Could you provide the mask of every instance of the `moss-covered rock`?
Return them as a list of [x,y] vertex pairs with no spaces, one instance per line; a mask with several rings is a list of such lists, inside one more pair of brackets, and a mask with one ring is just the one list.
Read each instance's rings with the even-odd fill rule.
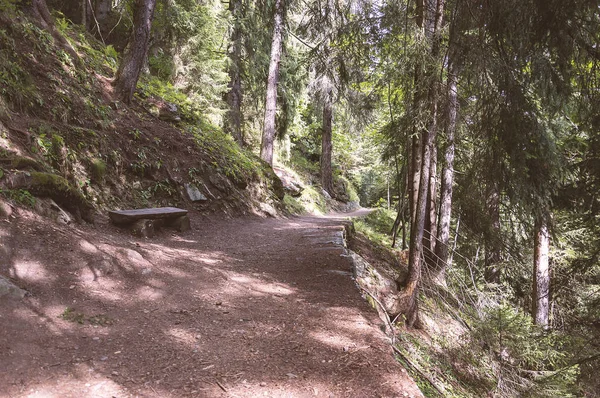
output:
[[12,154],[5,157],[0,158],[0,165],[7,168],[18,170],[25,170],[44,171],[45,169],[44,165],[38,161],[34,159],[27,157],[20,156],[15,154]]
[[56,174],[33,171],[31,172],[19,172],[11,174],[2,185],[6,185],[9,189],[25,189],[35,196],[45,197],[49,197],[73,214],[79,219],[81,218],[89,222],[93,222],[92,213],[92,207],[81,193],[70,185],[66,179]]
[[103,182],[106,174],[107,168],[107,164],[102,160],[97,158],[91,160],[89,166],[90,172],[90,176],[93,182],[98,183]]
[[275,194],[278,199],[282,201],[285,196],[284,186],[280,178],[277,176],[272,168],[263,161],[263,172],[266,178],[270,183],[270,188]]

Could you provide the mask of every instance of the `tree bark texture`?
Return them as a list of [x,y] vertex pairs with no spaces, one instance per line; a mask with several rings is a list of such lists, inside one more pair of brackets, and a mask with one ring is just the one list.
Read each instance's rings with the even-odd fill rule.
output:
[[[427,88],[427,95],[418,94],[420,90],[417,87],[414,103],[416,109],[425,109],[424,115],[426,128],[422,128],[418,136],[413,137],[412,160],[411,164],[412,182],[412,200],[414,204],[411,208],[412,222],[410,238],[408,276],[403,290],[398,299],[399,303],[398,307],[405,316],[408,327],[420,326],[418,310],[417,294],[422,274],[423,243],[426,221],[430,216],[428,211],[432,157],[435,152],[435,146],[437,131],[437,93],[438,89],[436,80],[438,75],[433,67],[427,66],[424,81]],[[422,21],[419,27],[424,30],[425,35],[430,41],[430,53],[434,59],[439,55],[439,32],[444,5],[444,0],[424,0],[423,7],[417,7],[417,10],[421,9],[423,16],[417,15],[417,24]],[[415,88],[424,83],[417,82],[419,74],[415,72]],[[421,157],[419,162],[419,152],[416,147],[418,141],[422,150]]]
[[436,257],[436,265],[434,271],[434,278],[443,283],[445,280],[445,272],[448,265],[449,251],[450,224],[451,218],[453,188],[454,172],[455,132],[457,124],[458,106],[458,94],[457,90],[458,76],[458,72],[455,64],[450,55],[448,68],[447,87],[447,94],[445,124],[444,128],[445,132],[446,140],[442,170],[442,176],[440,192],[440,204],[438,230],[438,241],[435,249]]
[[[97,0],[95,4],[95,17],[98,22],[101,26],[106,23],[108,17],[112,9],[112,0]],[[91,0],[86,0],[89,1]]]
[[548,229],[548,224],[546,219],[542,219],[536,223],[534,255],[533,284],[533,295],[532,299],[533,305],[533,316],[535,324],[547,328],[549,324],[550,269],[549,268],[549,247],[550,241]]
[[230,134],[239,145],[244,146],[244,140],[242,126],[242,117],[241,106],[243,97],[241,80],[242,66],[242,28],[241,24],[242,12],[242,0],[230,0],[229,9],[234,19],[233,28],[231,35],[231,46],[229,54],[230,59],[228,93],[227,91],[226,99],[228,106],[228,111],[225,120],[225,131]]
[[322,149],[320,163],[320,167],[322,188],[332,197],[335,197],[332,169],[332,124],[333,114],[332,93],[330,88],[324,101],[323,110],[322,143]]
[[117,96],[124,102],[128,104],[131,102],[136,88],[140,73],[143,67],[147,55],[156,0],[136,0],[134,15],[134,27],[130,37],[129,42],[121,63],[114,83]]
[[283,46],[283,35],[285,8],[284,0],[276,0],[274,14],[274,24],[271,49],[270,62],[267,83],[265,106],[265,112],[260,155],[263,160],[272,166],[273,162],[274,141],[276,134],[276,127],[275,123],[276,119],[277,101],[277,87],[279,79],[279,70]]

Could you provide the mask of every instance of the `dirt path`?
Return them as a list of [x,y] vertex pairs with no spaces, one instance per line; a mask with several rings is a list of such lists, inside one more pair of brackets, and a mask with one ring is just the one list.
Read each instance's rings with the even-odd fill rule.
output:
[[12,258],[0,262],[0,273],[10,276],[33,294],[22,302],[4,301],[0,310],[0,396],[5,397],[337,397],[421,397],[416,386],[394,359],[376,314],[360,296],[350,276],[351,266],[342,246],[340,217],[323,218],[210,220],[192,215],[193,230],[178,236],[166,230],[152,240],[133,240],[129,235],[106,224],[93,228],[56,226],[22,213],[16,220],[0,222],[0,232],[6,235],[12,230]]

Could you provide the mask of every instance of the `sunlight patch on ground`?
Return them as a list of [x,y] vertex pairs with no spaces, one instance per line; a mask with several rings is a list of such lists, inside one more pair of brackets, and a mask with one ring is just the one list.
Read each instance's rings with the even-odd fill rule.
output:
[[164,297],[165,293],[160,289],[149,286],[143,286],[135,290],[134,294],[136,298],[142,301],[150,301],[160,299]]
[[178,344],[183,344],[189,347],[194,347],[196,340],[196,335],[189,331],[181,328],[172,328],[164,332],[166,335],[175,340]]
[[11,278],[19,279],[30,282],[52,282],[56,280],[56,276],[49,275],[51,274],[45,269],[44,265],[39,262],[35,261],[14,261],[10,274]]
[[116,383],[109,379],[78,380],[59,378],[49,383],[31,387],[21,396],[29,398],[60,398],[64,397],[66,392],[70,396],[75,396],[83,398],[115,397],[123,396],[124,390]]
[[[256,388],[259,386],[261,393],[260,395],[272,398],[322,397],[334,397],[332,386],[325,383],[307,379],[303,379],[293,373],[289,373],[286,375],[282,375],[282,380],[275,382],[274,381],[261,383],[245,380],[245,379],[238,383],[230,392],[233,396],[242,397],[255,397]],[[249,390],[255,393],[248,393]],[[344,396],[353,396],[351,394]],[[351,393],[351,391],[346,392]]]
[[103,301],[117,302],[122,301],[123,297],[122,293],[112,290],[114,291],[108,290],[112,288],[102,288],[106,290],[99,291],[101,290],[92,290],[90,289],[86,290],[86,294],[94,298],[99,299]]
[[263,280],[246,276],[235,275],[237,276],[230,276],[228,279],[234,282],[243,284],[252,290],[265,294],[274,295],[291,295],[297,293],[297,289],[290,288],[289,286],[281,283],[268,283]]
[[338,333],[333,333],[328,330],[322,330],[318,331],[310,331],[308,334],[314,339],[328,346],[341,350],[356,346],[355,340],[345,335]]
[[99,252],[97,246],[84,239],[81,239],[78,243],[79,246],[82,251],[91,254],[95,254]]

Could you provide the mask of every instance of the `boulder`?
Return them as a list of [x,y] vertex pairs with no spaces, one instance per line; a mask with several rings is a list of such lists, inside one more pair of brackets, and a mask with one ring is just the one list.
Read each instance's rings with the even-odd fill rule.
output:
[[231,193],[233,190],[233,185],[230,180],[226,177],[216,172],[212,172],[208,178],[211,184],[220,191],[227,194]]
[[185,183],[184,186],[189,199],[193,202],[200,202],[207,201],[208,199],[195,185],[190,183]]
[[24,298],[27,293],[25,290],[21,289],[15,285],[7,279],[1,276],[0,277],[0,297],[4,297],[11,298],[20,299]]
[[269,204],[265,203],[260,203],[260,210],[267,215],[271,217],[276,218],[277,216],[277,211],[274,207]]
[[10,217],[13,213],[13,208],[7,203],[0,198],[0,218],[10,218]]
[[158,115],[159,119],[170,122],[180,122],[181,118],[179,114],[177,105],[172,103],[165,103],[159,107],[159,111]]
[[285,193],[293,197],[299,197],[303,193],[304,187],[301,182],[297,180],[294,176],[283,169],[277,168],[273,168],[276,175],[281,181]]

